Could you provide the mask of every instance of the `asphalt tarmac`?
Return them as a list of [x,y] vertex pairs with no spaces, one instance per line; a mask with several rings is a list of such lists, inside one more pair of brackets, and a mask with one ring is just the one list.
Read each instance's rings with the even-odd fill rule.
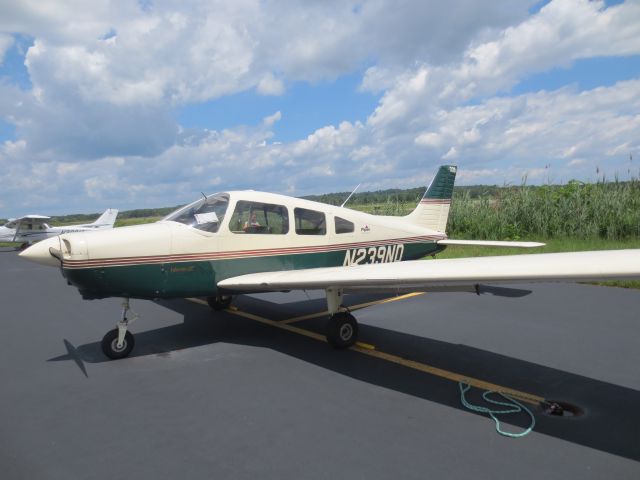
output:
[[[131,358],[111,362],[102,355],[99,343],[105,332],[114,328],[120,313],[120,299],[83,301],[75,289],[66,285],[58,270],[25,262],[9,249],[0,249],[0,346],[0,479],[103,479],[136,478],[171,479],[279,479],[574,478],[640,479],[640,291],[575,284],[538,284],[498,288],[484,287],[479,296],[469,293],[428,293],[388,302],[372,296],[349,296],[349,305],[377,302],[353,313],[359,320],[361,347],[337,352],[313,336],[323,332],[325,302],[317,292],[242,296],[233,301],[236,309],[217,313],[195,300],[131,301],[141,318],[131,326],[137,342]],[[517,440],[501,436],[488,416],[463,409],[457,379],[461,377],[563,404],[572,415],[552,416],[532,403],[536,424],[532,433]],[[516,432],[528,425],[528,417],[522,413],[505,417],[504,429]],[[468,399],[481,404],[480,389],[474,389]]]

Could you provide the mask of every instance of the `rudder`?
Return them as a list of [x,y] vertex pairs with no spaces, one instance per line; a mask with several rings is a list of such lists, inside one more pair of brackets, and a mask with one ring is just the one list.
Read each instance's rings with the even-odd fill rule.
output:
[[90,225],[97,227],[113,227],[117,217],[119,211],[116,209],[108,209],[94,222]]

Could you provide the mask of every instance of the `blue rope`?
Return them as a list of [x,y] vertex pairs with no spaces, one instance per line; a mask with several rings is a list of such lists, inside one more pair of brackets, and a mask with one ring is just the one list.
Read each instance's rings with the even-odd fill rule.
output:
[[[504,436],[515,438],[523,437],[531,432],[535,425],[535,419],[533,413],[525,406],[513,398],[501,392],[485,391],[482,395],[483,399],[489,403],[510,408],[499,410],[491,409],[486,407],[474,405],[467,401],[465,395],[471,388],[469,384],[461,381],[459,384],[462,404],[468,409],[475,412],[488,414],[496,422],[496,429],[498,433]],[[519,413],[523,411],[529,415],[531,422],[530,426],[522,432],[518,433],[507,432],[501,429],[501,424],[496,415]],[[510,403],[504,402],[489,398],[493,392],[501,396]]]

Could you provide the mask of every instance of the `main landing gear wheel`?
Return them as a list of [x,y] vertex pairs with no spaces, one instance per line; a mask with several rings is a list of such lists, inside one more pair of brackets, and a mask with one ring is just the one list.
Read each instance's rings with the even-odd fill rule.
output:
[[232,295],[226,295],[216,294],[215,296],[211,296],[207,298],[207,302],[213,310],[223,310],[229,307],[232,301]]
[[104,354],[111,359],[119,359],[127,357],[133,349],[135,343],[133,335],[127,330],[121,345],[119,347],[118,342],[119,330],[117,328],[108,332],[103,338],[101,342],[101,347]]
[[326,335],[327,342],[333,347],[337,349],[343,349],[354,345],[357,340],[358,334],[358,325],[354,316],[347,312],[338,312],[331,316],[327,324]]

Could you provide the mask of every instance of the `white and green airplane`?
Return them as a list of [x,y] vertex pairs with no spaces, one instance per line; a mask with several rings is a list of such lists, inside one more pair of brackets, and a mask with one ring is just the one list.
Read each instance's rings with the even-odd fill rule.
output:
[[532,247],[544,245],[539,243],[451,240],[445,233],[457,167],[442,165],[413,213],[403,217],[377,216],[349,209],[276,194],[253,191],[232,191],[210,195],[180,209],[155,223],[102,231],[65,234],[36,244],[20,254],[24,258],[43,264],[58,267],[70,285],[76,286],[85,299],[120,297],[124,299],[121,321],[102,340],[102,351],[112,359],[126,357],[134,347],[134,339],[127,326],[138,317],[129,308],[129,298],[147,299],[206,296],[212,309],[226,308],[234,295],[243,293],[318,289],[326,293],[329,318],[326,329],[327,343],[339,349],[355,344],[358,332],[357,320],[342,306],[343,293],[354,291],[394,292],[469,289],[481,282],[502,283],[640,278],[640,250],[603,251],[453,259],[419,260],[428,255],[434,256],[449,245],[469,245]]

